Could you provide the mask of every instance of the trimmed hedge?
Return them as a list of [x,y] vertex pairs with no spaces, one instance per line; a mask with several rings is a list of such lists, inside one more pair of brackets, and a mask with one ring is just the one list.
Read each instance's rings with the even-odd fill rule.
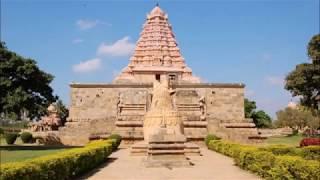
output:
[[28,132],[23,132],[20,136],[21,139],[23,143],[28,143],[32,142],[32,138],[33,138],[32,134]]
[[258,147],[247,145],[242,145],[230,142],[217,140],[211,140],[208,147],[210,149],[226,155],[232,157],[237,165],[243,169],[248,170],[259,175],[260,176],[267,179],[287,179],[316,180],[320,179],[320,162],[313,160],[307,160],[302,158],[298,156],[276,155],[270,150],[262,149]]
[[57,179],[61,180],[66,179],[70,179],[90,170],[102,163],[106,161],[107,157],[112,153],[112,145],[110,140],[101,140],[97,141],[93,141],[86,145],[85,147],[72,149],[46,156],[44,156],[21,162],[6,163],[1,165],[0,170],[0,180],[13,180],[17,179],[21,180],[46,179],[53,180]]
[[121,144],[122,138],[119,134],[111,134],[109,137],[109,139],[114,140],[116,140],[112,143],[114,143],[113,146],[114,149],[112,150],[116,150],[119,146]]
[[208,147],[209,142],[212,140],[218,140],[222,139],[213,134],[208,134],[205,138],[205,143]]
[[275,155],[286,155],[295,156],[299,156],[307,160],[316,160],[320,161],[320,146],[310,146],[301,148],[297,148],[289,146],[283,145],[272,145],[270,146],[258,148],[261,150],[269,151],[273,153]]
[[9,144],[14,144],[18,136],[18,134],[16,133],[8,133],[4,135],[5,139],[8,145]]

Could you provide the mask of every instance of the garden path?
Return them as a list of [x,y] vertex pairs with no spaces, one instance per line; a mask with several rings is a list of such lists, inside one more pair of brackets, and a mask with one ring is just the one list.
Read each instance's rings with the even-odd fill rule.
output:
[[174,168],[170,169],[165,167],[161,168],[147,168],[142,165],[142,156],[130,156],[130,149],[121,149],[113,153],[109,158],[108,162],[81,178],[79,179],[100,180],[170,180],[215,180],[255,180],[260,178],[235,166],[232,159],[223,155],[217,153],[204,148],[202,148],[202,156],[190,156],[191,161],[195,165],[188,168]]

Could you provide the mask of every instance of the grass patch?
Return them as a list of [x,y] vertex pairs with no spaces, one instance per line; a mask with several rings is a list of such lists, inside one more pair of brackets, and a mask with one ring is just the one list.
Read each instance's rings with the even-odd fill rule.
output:
[[265,140],[265,144],[270,145],[279,145],[279,144],[291,146],[299,146],[300,141],[304,138],[301,134],[300,134],[293,136],[277,137],[271,137]]
[[64,149],[57,149],[39,150],[6,150],[0,149],[0,163],[15,162],[23,161],[25,160],[34,158],[46,155],[52,154],[66,150]]
[[0,146],[0,162],[1,164],[11,162],[17,162],[26,160],[31,159],[42,156],[52,154],[63,151],[67,149],[70,149],[70,147],[62,148],[64,147],[51,147],[41,146],[29,144],[23,144],[21,139],[20,137],[16,140],[14,145],[7,145],[5,138],[2,136],[0,136]]

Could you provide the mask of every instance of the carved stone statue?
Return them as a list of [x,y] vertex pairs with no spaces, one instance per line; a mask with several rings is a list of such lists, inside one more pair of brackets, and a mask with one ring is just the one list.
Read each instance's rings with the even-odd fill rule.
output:
[[199,103],[201,115],[200,116],[200,120],[203,121],[206,119],[206,110],[205,97],[203,96],[201,96],[200,100],[199,98]]
[[144,139],[147,143],[153,134],[157,134],[160,128],[166,128],[170,134],[183,134],[182,119],[177,110],[174,108],[171,95],[170,96],[171,92],[168,88],[168,81],[161,82],[155,81],[153,85],[153,95],[150,110],[146,113],[144,123]]
[[47,116],[43,116],[39,122],[33,123],[31,125],[30,130],[34,132],[43,131],[47,131],[58,130],[58,127],[61,126],[62,126],[62,122],[60,118],[57,110],[55,105],[54,104],[50,104],[48,108],[47,107],[48,114]]

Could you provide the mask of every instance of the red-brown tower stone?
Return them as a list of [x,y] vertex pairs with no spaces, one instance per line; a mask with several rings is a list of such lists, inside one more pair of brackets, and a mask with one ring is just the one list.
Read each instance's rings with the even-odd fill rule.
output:
[[200,80],[192,75],[192,70],[186,64],[184,59],[181,54],[170,24],[169,25],[168,16],[157,4],[147,16],[146,22],[144,23],[142,32],[141,32],[139,40],[137,41],[134,53],[130,59],[128,66],[124,68],[119,76],[115,79],[114,83],[150,83],[155,80],[168,79],[169,81],[173,81],[177,83],[198,83]]

